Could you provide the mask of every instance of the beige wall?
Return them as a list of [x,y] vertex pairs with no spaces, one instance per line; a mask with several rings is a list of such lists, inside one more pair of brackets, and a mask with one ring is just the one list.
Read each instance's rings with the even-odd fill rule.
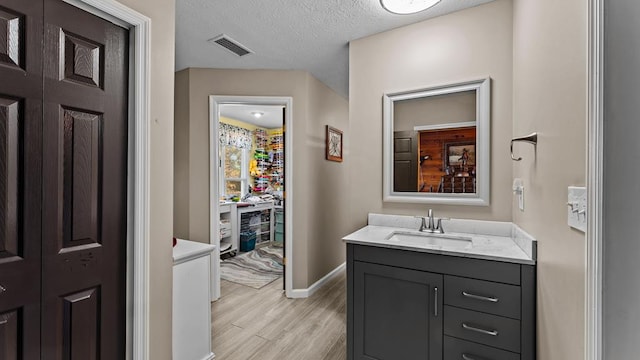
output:
[[151,32],[150,106],[151,110],[150,143],[150,172],[151,186],[149,190],[150,199],[149,234],[150,245],[149,256],[150,261],[149,306],[149,358],[156,360],[171,359],[172,331],[171,327],[172,299],[172,249],[171,240],[173,232],[172,218],[173,214],[173,150],[174,134],[173,130],[174,92],[175,0],[118,0],[123,4],[147,16],[152,20]]
[[[209,95],[260,96],[291,96],[293,100],[293,185],[289,184],[287,193],[294,201],[292,212],[294,218],[293,245],[293,289],[306,288],[325,274],[327,270],[344,259],[344,254],[335,249],[337,242],[346,232],[338,234],[339,229],[325,230],[334,224],[325,223],[325,217],[318,216],[316,212],[334,212],[337,217],[347,208],[335,208],[340,192],[327,193],[317,202],[317,188],[326,182],[334,182],[337,188],[348,188],[340,172],[346,167],[326,168],[323,158],[324,150],[318,146],[324,140],[324,127],[320,122],[339,125],[348,123],[347,100],[334,95],[328,88],[318,85],[312,77],[302,71],[248,70],[187,69],[176,74],[176,78],[188,76],[189,107],[176,107],[176,127],[181,127],[185,123],[189,124],[189,137],[176,144],[176,152],[189,151],[189,183],[176,183],[176,187],[186,188],[189,195],[179,201],[188,203],[188,219],[184,219],[182,214],[176,214],[176,223],[188,222],[188,228],[179,235],[200,242],[209,242]],[[318,169],[323,168],[328,171],[319,174]],[[185,90],[176,88],[176,92]],[[327,250],[323,246],[332,248]]]
[[446,124],[462,122],[476,122],[476,91],[466,91],[464,92],[394,102],[394,131],[409,131],[413,130],[415,126]]
[[[181,238],[188,238],[189,230],[189,190],[187,186],[180,186],[189,182],[189,146],[174,146],[174,189],[173,193],[174,203],[174,211],[173,215],[174,223],[174,236]],[[175,107],[176,111],[174,131],[175,140],[175,144],[188,144],[189,140],[189,131],[190,129],[188,120],[189,116],[189,81],[188,72],[179,72],[175,74]],[[179,114],[176,109],[182,109]]]
[[[349,168],[353,163],[350,157],[348,145],[352,135],[349,131],[348,102],[312,76],[308,74],[309,94],[306,144],[308,151],[306,162],[308,164],[306,189],[304,194],[295,194],[304,196],[303,201],[307,203],[308,211],[307,232],[314,235],[309,239],[307,253],[309,286],[345,261],[346,249],[340,238],[349,233],[349,203],[358,200],[353,198],[349,192]],[[343,131],[343,153],[345,152],[342,163],[325,160],[325,144],[326,124]]]
[[538,238],[538,358],[548,360],[576,360],[584,358],[584,331],[585,235],[567,227],[567,185],[585,185],[587,94],[587,2],[578,0],[557,1],[549,0],[514,0],[513,27],[514,61],[513,116],[513,134],[520,136],[536,130],[539,134],[537,152],[529,145],[516,146],[523,160],[513,165],[514,176],[524,179],[526,211],[521,212],[514,206],[514,222]]
[[[499,0],[490,3],[351,42],[350,47],[350,166],[349,170],[351,206],[349,230],[355,230],[366,223],[366,215],[370,212],[401,214],[425,214],[428,208],[433,208],[437,216],[444,216],[511,221],[511,180],[512,166],[508,151],[512,128],[511,122],[512,108],[512,3],[508,0]],[[383,203],[382,195],[382,95],[387,92],[395,92],[484,78],[488,76],[492,77],[491,124],[491,205],[487,207],[403,204],[399,203]]]

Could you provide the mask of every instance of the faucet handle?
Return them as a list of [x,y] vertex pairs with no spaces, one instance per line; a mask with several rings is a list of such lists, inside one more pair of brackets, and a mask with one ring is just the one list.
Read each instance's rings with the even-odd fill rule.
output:
[[426,228],[427,230],[426,218],[423,216],[414,216],[415,218],[420,219],[421,219],[421,224],[419,230],[421,232],[423,232]]
[[442,220],[450,220],[450,218],[439,218],[437,219],[437,223],[435,229],[435,230],[439,230],[440,233],[443,234],[445,233],[444,229],[442,225]]

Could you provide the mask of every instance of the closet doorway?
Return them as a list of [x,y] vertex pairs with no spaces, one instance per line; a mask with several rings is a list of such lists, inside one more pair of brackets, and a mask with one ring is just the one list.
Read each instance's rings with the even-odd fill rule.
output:
[[[221,278],[258,288],[278,278],[280,265],[286,297],[291,297],[292,287],[292,229],[291,192],[285,191],[292,188],[292,140],[292,97],[210,96],[210,243],[216,245],[212,267],[212,301],[221,298]],[[251,273],[253,266],[258,272]]]

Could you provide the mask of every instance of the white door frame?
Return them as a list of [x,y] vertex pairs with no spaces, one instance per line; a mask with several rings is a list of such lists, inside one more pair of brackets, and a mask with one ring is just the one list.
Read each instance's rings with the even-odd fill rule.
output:
[[603,218],[604,212],[603,205],[603,155],[604,151],[603,142],[603,94],[603,61],[604,21],[604,9],[603,0],[589,0],[588,89],[587,164],[587,179],[588,199],[587,212],[588,222],[586,237],[586,275],[585,336],[586,360],[603,360],[603,338],[602,334],[603,324],[603,300],[602,296],[603,286]]
[[219,178],[217,170],[220,159],[218,150],[219,136],[218,124],[219,120],[219,105],[230,104],[275,105],[281,105],[285,107],[285,201],[285,244],[286,252],[284,256],[286,260],[285,273],[285,293],[286,297],[292,298],[293,272],[293,263],[292,259],[293,249],[293,211],[291,211],[293,202],[293,151],[292,147],[293,131],[293,97],[247,96],[220,96],[210,95],[209,99],[210,105],[209,117],[210,177],[210,243],[216,245],[212,270],[212,278],[216,280],[212,289],[212,300],[217,300],[220,296],[220,278],[219,209]]
[[147,360],[149,355],[149,311],[148,307],[149,295],[149,191],[150,187],[149,168],[150,78],[150,33],[151,19],[129,8],[114,0],[62,0],[72,5],[128,29],[130,38],[129,85],[129,93],[128,204],[127,255],[127,358],[138,360]]

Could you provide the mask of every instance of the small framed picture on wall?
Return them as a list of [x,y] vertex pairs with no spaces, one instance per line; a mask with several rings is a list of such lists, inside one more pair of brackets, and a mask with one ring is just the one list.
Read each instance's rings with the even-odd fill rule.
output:
[[343,160],[343,132],[328,125],[326,127],[326,159],[331,161],[342,162]]
[[445,163],[445,167],[454,166],[476,166],[476,149],[475,142],[458,142],[456,143],[449,143],[445,144],[445,151],[444,157]]

